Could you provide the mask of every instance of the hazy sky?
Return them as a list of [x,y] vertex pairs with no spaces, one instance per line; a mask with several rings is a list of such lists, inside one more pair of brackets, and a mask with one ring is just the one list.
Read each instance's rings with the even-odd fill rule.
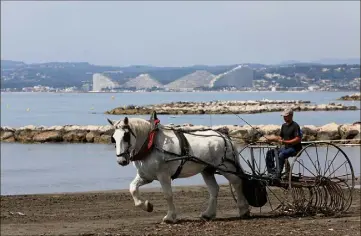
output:
[[360,57],[360,2],[329,1],[315,2],[310,1],[294,2],[290,1],[272,2],[244,2],[240,1],[226,2],[207,1],[197,2],[114,2],[91,1],[73,2],[45,2],[41,1],[27,2],[12,1],[14,2],[1,2],[1,58],[29,62],[62,61],[86,61],[94,64],[123,66],[134,64],[143,64],[159,66],[183,66],[197,64],[232,64],[249,62],[260,63],[277,63],[287,59],[307,61],[325,58],[351,58]]

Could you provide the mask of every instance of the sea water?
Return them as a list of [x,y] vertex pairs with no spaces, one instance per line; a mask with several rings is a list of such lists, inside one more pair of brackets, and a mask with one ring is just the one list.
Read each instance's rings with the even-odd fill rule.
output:
[[[1,195],[18,194],[65,192],[107,190],[128,188],[130,182],[134,177],[136,172],[134,166],[121,167],[116,162],[113,145],[93,144],[35,144],[1,143]],[[299,100],[308,100],[315,104],[323,104],[331,102],[341,102],[336,99],[348,93],[329,93],[307,92],[301,93],[283,92],[233,92],[229,93],[221,92],[211,92],[207,93],[71,93],[67,94],[51,93],[1,93],[1,126],[11,126],[16,127],[28,125],[63,125],[67,124],[88,125],[108,125],[106,118],[118,119],[124,116],[105,115],[104,112],[115,107],[132,104],[141,105],[178,101],[248,100],[274,99]],[[316,112],[295,112],[295,120],[301,125],[305,124],[322,125],[332,122],[341,123],[352,123],[360,120],[360,111],[318,111]],[[232,124],[247,125],[235,115],[187,115],[174,117],[161,115],[159,117],[162,123],[172,123],[179,124],[188,123],[204,125]],[[282,120],[278,112],[273,113],[251,114],[242,114],[241,117],[251,124],[281,124]],[[360,147],[346,147],[345,151],[349,156],[355,169],[355,174],[360,173]],[[201,175],[190,178],[175,180],[175,185],[204,184]],[[218,176],[217,180],[221,183],[226,183],[225,177]],[[349,105],[361,105],[357,102],[347,102],[342,103]],[[159,182],[154,182],[146,187],[159,186]],[[140,116],[146,118],[149,116]]]

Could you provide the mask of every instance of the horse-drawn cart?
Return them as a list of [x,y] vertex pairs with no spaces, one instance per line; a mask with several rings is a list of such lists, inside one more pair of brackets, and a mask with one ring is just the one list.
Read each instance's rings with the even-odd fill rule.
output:
[[[216,216],[217,198],[219,187],[213,174],[220,174],[227,178],[230,183],[232,195],[237,205],[240,216],[248,215],[250,206],[271,211],[276,211],[307,214],[324,213],[322,214],[340,213],[348,210],[352,202],[352,194],[355,184],[355,178],[352,165],[348,157],[342,149],[330,141],[303,142],[303,149],[298,152],[296,156],[287,159],[284,172],[277,171],[282,176],[270,177],[266,167],[266,156],[268,151],[272,149],[277,168],[279,168],[277,152],[280,147],[258,142],[248,144],[238,152],[227,129],[216,130],[212,129],[190,130],[160,125],[155,112],[149,121],[135,118],[114,121],[108,120],[116,129],[112,137],[112,141],[115,145],[118,165],[126,166],[133,160],[138,173],[129,186],[135,205],[149,212],[153,210],[153,205],[147,200],[143,201],[140,197],[138,190],[140,186],[150,183],[156,179],[160,182],[168,204],[168,212],[162,221],[169,222],[176,222],[176,215],[170,179],[185,178],[201,173],[209,191],[210,195],[209,203],[206,211],[201,214],[201,218],[212,219]],[[275,163],[268,158],[267,163]]]
[[[274,179],[267,176],[266,165],[266,154],[268,150],[276,150],[276,167],[279,168],[277,154],[278,146],[273,146],[266,143],[254,143],[247,145],[239,151],[239,155],[240,161],[246,175],[253,183],[257,183],[257,187],[254,191],[253,195],[256,199],[249,204],[255,207],[259,207],[261,211],[274,211],[289,212],[305,214],[312,214],[316,213],[331,214],[347,211],[351,204],[352,200],[352,194],[355,183],[355,178],[352,165],[346,153],[338,146],[330,142],[324,141],[316,141],[312,142],[303,142],[303,149],[295,156],[288,159],[285,165],[285,171],[282,171],[281,178]],[[237,200],[232,187],[230,187],[234,199]]]
[[[250,206],[260,208],[260,211],[269,212],[293,213],[306,215],[321,213],[326,215],[344,212],[348,210],[352,202],[352,195],[355,184],[355,177],[352,165],[347,155],[339,146],[334,144],[330,141],[315,141],[311,142],[302,142],[303,149],[295,156],[287,159],[285,165],[285,171],[281,170],[281,178],[270,177],[267,172],[266,163],[266,155],[268,150],[274,150],[275,154],[275,166],[279,172],[278,154],[279,146],[270,144],[263,142],[257,142],[249,144],[242,148],[238,153],[239,163],[242,169],[236,172],[223,169],[222,165],[218,166],[214,166],[210,163],[205,162],[196,157],[190,156],[181,156],[174,158],[168,161],[184,160],[187,161],[192,161],[204,164],[214,169],[216,174],[220,171],[233,174],[244,180],[243,182],[244,194]],[[237,202],[237,196],[234,192],[233,186],[230,182],[229,186],[234,200]]]

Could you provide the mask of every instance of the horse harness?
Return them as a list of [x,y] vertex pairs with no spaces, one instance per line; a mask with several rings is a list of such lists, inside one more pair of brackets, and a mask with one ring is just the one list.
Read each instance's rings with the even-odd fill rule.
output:
[[[178,139],[181,150],[180,154],[174,153],[160,148],[154,144],[154,140],[157,132],[159,129],[159,118],[154,120],[150,120],[152,127],[149,133],[147,138],[141,147],[138,153],[131,156],[130,161],[136,161],[143,160],[152,150],[154,148],[163,153],[178,157],[174,160],[182,160],[176,171],[171,177],[172,180],[176,179],[180,174],[182,170],[184,165],[187,161],[191,161],[195,162],[202,163],[197,157],[190,155],[190,145],[187,139],[184,134],[187,134],[196,136],[209,137],[213,136],[220,137],[224,140],[224,154],[222,158],[222,162],[219,166],[224,165],[225,161],[231,162],[238,169],[240,168],[236,161],[230,159],[226,159],[226,155],[228,150],[227,140],[225,136],[229,139],[228,130],[221,130],[221,131],[210,129],[196,130],[190,131],[180,130],[169,128],[164,128],[173,131]],[[136,138],[135,134],[127,122],[121,127],[125,132],[123,138],[124,142],[128,143],[127,149],[119,155],[130,154],[131,140],[131,134]],[[219,134],[220,135],[209,135],[195,134],[192,132],[201,131],[206,131],[211,130]],[[231,143],[232,152],[234,153],[234,148]],[[116,142],[112,136],[112,143]],[[173,158],[165,161],[173,161]]]
[[[179,141],[179,144],[181,148],[181,153],[179,154],[167,151],[155,146],[156,149],[163,153],[178,157],[174,159],[166,160],[166,162],[170,161],[181,160],[181,162],[176,171],[171,177],[172,180],[178,178],[181,172],[184,165],[187,161],[191,161],[196,162],[202,164],[208,164],[201,161],[196,157],[191,155],[190,152],[190,146],[188,141],[184,134],[193,135],[193,136],[212,137],[212,136],[221,137],[224,141],[225,146],[224,149],[224,154],[222,158],[222,163],[218,166],[224,165],[225,160],[226,161],[230,162],[236,166],[236,167],[238,171],[240,167],[241,166],[237,165],[236,161],[230,159],[226,159],[226,155],[228,150],[227,140],[225,136],[223,134],[227,135],[229,139],[228,134],[225,130],[219,131],[211,129],[203,130],[196,130],[190,131],[180,130],[169,128],[168,129],[168,130],[172,130],[175,134]],[[219,134],[220,135],[207,135],[195,134],[192,132],[201,131],[209,131],[207,130],[211,130]],[[234,148],[232,144],[231,146],[233,154],[234,152]],[[213,168],[209,168],[209,170],[216,172]]]

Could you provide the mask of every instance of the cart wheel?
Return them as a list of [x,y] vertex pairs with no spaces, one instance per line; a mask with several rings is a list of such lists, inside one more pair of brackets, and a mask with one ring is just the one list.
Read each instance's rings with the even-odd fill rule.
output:
[[[280,213],[284,213],[285,206],[289,205],[287,196],[288,192],[288,180],[287,176],[282,180],[273,180],[266,177],[267,173],[266,162],[266,155],[268,151],[276,147],[268,144],[262,143],[253,143],[245,146],[239,152],[239,160],[241,165],[243,169],[246,174],[252,175],[254,180],[260,180],[260,186],[265,188],[267,195],[266,194],[267,200],[266,204],[260,204],[252,199],[253,200],[248,202],[254,202],[253,207],[251,204],[253,212],[266,213],[274,213],[282,209]],[[237,202],[237,197],[234,190],[232,185],[229,184],[231,193],[234,200]],[[258,196],[253,196],[256,198]]]
[[304,147],[295,158],[291,166],[291,170],[289,174],[289,190],[292,197],[292,201],[295,211],[306,214],[315,214],[320,213],[327,214],[340,213],[348,210],[352,202],[352,198],[355,182],[355,178],[352,165],[348,157],[342,149],[332,143],[324,142],[314,142]]

